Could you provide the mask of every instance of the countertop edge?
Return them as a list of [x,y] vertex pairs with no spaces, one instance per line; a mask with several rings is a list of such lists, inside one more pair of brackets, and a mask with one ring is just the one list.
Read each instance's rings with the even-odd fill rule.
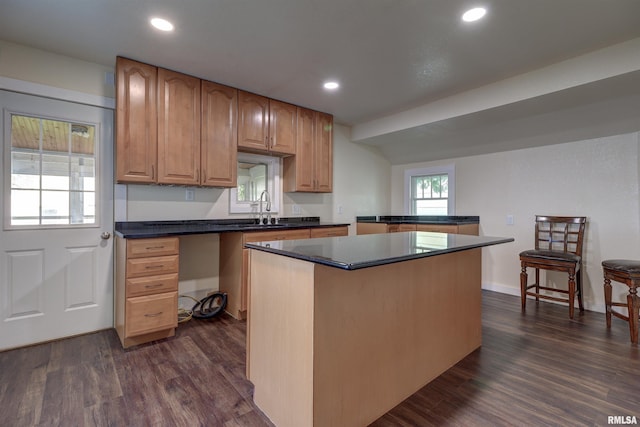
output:
[[[292,252],[271,247],[267,241],[250,243],[246,243],[245,247],[301,260],[324,265],[345,270],[354,270],[413,260],[428,257],[441,255],[473,249],[491,246],[516,241],[512,238],[485,236],[481,236],[485,239],[496,239],[488,242],[486,241],[457,246],[457,247],[399,256],[385,259],[372,260],[367,262],[362,262],[355,264],[344,263],[321,257]],[[334,237],[339,239],[341,237]]]
[[189,224],[184,224],[184,228],[176,230],[175,228],[180,226],[169,226],[173,229],[162,230],[162,225],[152,230],[142,227],[129,230],[115,229],[114,234],[120,238],[133,239],[167,237],[203,234],[216,234],[234,232],[240,232],[244,233],[272,231],[280,231],[313,228],[325,228],[346,226],[350,226],[350,223],[329,223],[297,222],[289,224],[277,226],[255,224],[255,227],[249,226],[238,227],[231,224],[210,224],[206,225],[207,229],[189,229]]

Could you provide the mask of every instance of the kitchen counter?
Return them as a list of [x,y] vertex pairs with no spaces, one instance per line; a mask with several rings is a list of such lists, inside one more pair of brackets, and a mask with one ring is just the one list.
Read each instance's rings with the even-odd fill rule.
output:
[[264,251],[347,270],[352,270],[376,266],[471,249],[514,241],[514,238],[479,236],[426,232],[404,232],[388,234],[375,234],[317,239],[312,241],[302,240],[246,243],[245,247]]
[[304,228],[316,228],[342,226],[348,226],[350,223],[331,223],[321,222],[318,217],[284,217],[278,219],[278,223],[265,225],[257,224],[255,219],[229,219],[195,220],[157,221],[115,222],[115,234],[120,237],[130,239],[164,237],[199,234],[235,232],[248,232],[274,230],[282,230]]
[[360,216],[356,217],[356,222],[367,223],[403,224],[449,224],[453,225],[466,224],[479,224],[479,216],[438,216],[408,215],[396,216],[390,215],[382,216]]
[[253,401],[275,424],[281,427],[339,426],[367,426],[482,345],[481,292],[482,246],[512,242],[512,238],[491,237],[410,231],[398,233],[255,243],[247,243],[250,263],[249,312],[247,327],[247,376],[254,385]]

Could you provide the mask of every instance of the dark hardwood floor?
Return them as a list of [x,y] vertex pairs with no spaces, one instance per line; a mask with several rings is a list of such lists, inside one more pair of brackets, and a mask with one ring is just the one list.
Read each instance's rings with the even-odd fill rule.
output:
[[[224,316],[210,320],[192,320],[179,326],[177,335],[171,339],[126,350],[122,349],[115,333],[111,330],[0,353],[0,426],[270,426],[270,422],[251,401],[252,386],[244,377],[246,323]],[[604,314],[587,312],[570,321],[566,307],[544,302],[529,302],[526,314],[520,312],[519,297],[483,291],[483,346],[372,424],[376,426],[568,426],[607,425],[609,416],[635,416],[640,424],[640,349],[630,344],[627,323],[614,318],[612,330],[606,330]]]

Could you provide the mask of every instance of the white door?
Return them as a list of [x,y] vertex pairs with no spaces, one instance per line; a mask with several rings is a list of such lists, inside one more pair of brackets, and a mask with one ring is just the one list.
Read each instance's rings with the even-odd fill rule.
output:
[[16,347],[112,327],[113,323],[113,127],[113,110],[0,90],[0,134],[2,146],[2,171],[0,178],[2,228],[0,232],[0,350]]

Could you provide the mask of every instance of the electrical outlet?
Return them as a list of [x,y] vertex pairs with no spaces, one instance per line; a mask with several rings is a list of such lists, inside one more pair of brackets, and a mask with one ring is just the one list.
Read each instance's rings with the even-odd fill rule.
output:
[[514,216],[512,215],[507,215],[506,218],[506,224],[509,225],[514,225]]
[[299,215],[300,213],[301,215],[301,210],[299,205],[293,205],[292,210],[293,214]]
[[338,205],[337,209],[337,213],[340,215],[343,214],[344,210],[342,205]]
[[185,200],[188,201],[193,201],[195,197],[195,190],[191,189],[186,189],[185,196]]

